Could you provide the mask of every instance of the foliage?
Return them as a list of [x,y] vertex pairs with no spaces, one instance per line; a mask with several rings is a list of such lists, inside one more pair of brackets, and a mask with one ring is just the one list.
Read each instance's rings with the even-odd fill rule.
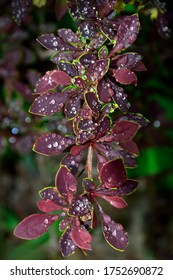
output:
[[[141,60],[143,56],[131,50],[138,35],[140,25],[137,13],[130,15],[119,15],[129,1],[120,1],[121,5],[115,1],[106,1],[103,5],[102,1],[86,1],[85,5],[80,1],[71,1],[68,5],[69,12],[76,22],[77,29],[75,32],[69,29],[58,29],[57,35],[46,33],[38,38],[38,42],[47,49],[56,53],[50,59],[57,65],[57,70],[48,71],[39,81],[35,88],[36,97],[30,108],[30,113],[36,115],[50,117],[62,111],[66,119],[66,134],[54,132],[44,134],[36,140],[33,149],[38,153],[49,156],[55,156],[63,152],[67,153],[61,161],[55,180],[55,187],[44,188],[40,193],[41,199],[38,203],[38,208],[45,214],[34,214],[24,219],[16,228],[14,234],[18,237],[26,239],[36,238],[45,233],[51,224],[57,220],[61,220],[59,227],[62,232],[59,243],[63,256],[68,256],[79,248],[83,250],[91,250],[91,233],[101,223],[105,239],[111,246],[120,251],[124,251],[128,243],[127,234],[121,225],[113,221],[110,216],[104,213],[100,197],[116,208],[123,208],[128,205],[122,198],[135,190],[138,184],[136,181],[128,179],[126,169],[136,167],[136,162],[135,158],[139,155],[139,151],[133,139],[140,128],[147,125],[148,121],[140,114],[128,112],[130,105],[127,94],[124,89],[124,85],[136,85],[138,80],[135,72],[147,70]],[[57,17],[61,18],[66,10],[64,5]],[[86,156],[88,160],[80,172],[81,165]],[[94,171],[95,160],[97,161],[97,175]],[[82,188],[77,177],[82,177]],[[130,47],[130,52],[125,51]]]

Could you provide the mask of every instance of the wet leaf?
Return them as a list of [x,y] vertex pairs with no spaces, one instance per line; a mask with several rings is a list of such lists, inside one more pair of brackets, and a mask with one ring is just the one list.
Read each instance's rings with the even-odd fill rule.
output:
[[14,235],[19,238],[29,240],[37,238],[46,232],[49,228],[52,223],[58,219],[58,215],[40,214],[34,214],[32,215],[31,215],[22,220],[17,226],[14,231]]
[[116,37],[116,44],[110,54],[111,56],[115,54],[115,53],[127,48],[133,44],[137,37],[139,30],[140,24],[139,19],[137,14],[133,14],[135,15],[127,16],[124,20],[119,26],[118,31]]
[[69,229],[67,229],[64,234],[60,237],[59,244],[60,250],[63,256],[66,257],[74,253],[75,253],[76,249],[78,248],[76,244],[73,241],[71,235],[71,230]]
[[[114,62],[110,65],[116,66],[118,68],[126,68],[131,69],[135,71],[142,71],[142,67],[141,67],[143,64],[143,71],[147,69],[145,68],[144,64],[140,61],[142,60],[142,56],[137,53],[129,52],[115,57],[114,59],[116,58],[115,62]],[[140,68],[141,70],[138,69]]]
[[98,114],[100,110],[101,106],[101,104],[100,104],[97,96],[95,92],[88,92],[85,94],[85,98],[88,105],[94,113]]
[[37,40],[41,45],[47,49],[57,51],[63,51],[74,50],[75,48],[73,46],[69,45],[63,41],[63,39],[58,37],[51,33],[49,34],[44,34],[37,38]]
[[79,26],[79,29],[82,37],[86,39],[92,39],[95,35],[97,31],[95,23],[91,22],[87,22],[86,21],[82,22]]
[[70,204],[72,200],[76,191],[77,187],[77,182],[75,178],[68,168],[65,166],[61,166],[58,171],[56,175],[55,182],[55,184],[59,193],[60,193]]
[[97,192],[95,192],[94,195],[97,196],[98,196],[104,199],[110,203],[113,207],[120,209],[127,207],[127,204],[121,197],[117,196],[109,195],[111,196],[102,194],[97,194]]
[[101,79],[98,83],[98,94],[100,101],[104,102],[102,103],[109,102],[111,101],[111,95],[112,97],[114,93],[110,86],[110,83],[108,83],[103,79]]
[[78,36],[70,29],[58,29],[58,34],[64,41],[65,42],[69,43],[69,44],[77,46],[81,46],[82,48],[83,44]]
[[35,99],[29,110],[30,113],[42,116],[50,116],[56,113],[61,110],[65,103],[67,99],[67,95],[65,92],[61,92],[53,93],[48,92],[48,93],[41,94],[40,96]]
[[53,70],[51,71],[47,71],[45,75],[41,78],[36,86],[35,91],[36,92],[42,94],[40,93],[44,93],[53,89],[59,85],[69,85],[71,80],[71,77],[70,79],[69,75],[62,71],[58,70]]
[[68,9],[67,2],[66,0],[56,0],[55,5],[55,11],[57,19],[60,21],[63,16],[64,16]]
[[114,195],[121,196],[126,196],[130,194],[136,190],[138,186],[139,183],[137,181],[133,180],[126,180],[122,185],[121,187],[114,191]]
[[37,203],[38,209],[41,210],[41,211],[46,213],[58,210],[67,210],[67,208],[65,208],[56,204],[51,200],[47,199],[48,200],[39,200]]
[[45,201],[50,200],[57,205],[63,208],[67,206],[67,203],[58,192],[56,187],[49,187],[42,189],[39,193],[40,197],[45,200]]
[[87,68],[91,65],[95,63],[97,59],[97,56],[96,55],[91,53],[87,53],[87,54],[82,55],[79,60],[80,60],[81,64],[85,67]]
[[109,216],[102,211],[99,212],[101,212],[102,224],[103,233],[106,241],[107,241],[109,245],[115,249],[120,251],[124,251],[126,248],[128,244],[128,239],[127,234],[124,230],[123,226],[121,224],[114,222],[116,221],[111,220],[110,216]]
[[108,57],[108,48],[105,46],[104,46],[100,48],[98,52],[98,55],[99,59],[104,59]]
[[115,159],[117,160],[110,161],[104,165],[103,166],[100,172],[100,178],[103,183],[104,184],[106,188],[111,188],[121,186],[126,179],[126,171],[125,171],[122,159]]
[[81,107],[81,96],[79,95],[75,95],[71,97],[66,103],[64,110],[65,115],[67,119],[71,119],[75,118],[78,114]]
[[91,211],[92,207],[92,205],[86,196],[78,195],[80,196],[75,197],[72,202],[70,207],[69,214],[71,215],[78,216],[80,216],[78,217],[83,216],[87,214]]
[[62,165],[66,165],[68,169],[70,169],[71,172],[74,176],[77,172],[79,167],[79,165],[81,161],[81,156],[79,155],[73,156],[75,155],[69,154],[67,155],[62,159],[61,163]]
[[84,188],[87,192],[89,192],[93,191],[96,187],[94,183],[93,179],[88,178],[84,178],[82,183]]
[[91,250],[91,244],[92,238],[88,231],[87,231],[84,229],[80,227],[76,227],[72,230],[71,234],[73,242],[74,242],[79,248],[87,250]]
[[73,144],[74,144],[74,140],[71,139],[54,133],[47,133],[38,138],[35,143],[33,147],[33,150],[38,153],[49,156],[52,156],[57,155],[63,152],[65,149]]
[[120,146],[124,149],[130,153],[138,156],[139,154],[139,150],[136,144],[133,140],[129,140],[131,141],[125,142],[120,143]]
[[126,84],[132,84],[136,85],[137,83],[137,77],[135,73],[129,69],[125,68],[119,68],[115,70],[111,70],[113,71],[113,75],[117,81],[118,82],[122,84],[128,85]]
[[87,72],[87,76],[94,82],[101,80],[108,70],[109,66],[109,59],[99,59],[101,60],[97,60],[94,64],[90,65]]
[[115,141],[120,142],[126,142],[132,140],[132,139],[135,135],[137,132],[139,128],[139,125],[137,123],[129,121],[128,121],[123,120],[118,122],[113,126],[112,133],[113,136]]

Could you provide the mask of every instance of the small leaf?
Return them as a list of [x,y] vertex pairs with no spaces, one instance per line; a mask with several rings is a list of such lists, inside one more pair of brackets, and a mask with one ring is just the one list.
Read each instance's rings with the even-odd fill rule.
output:
[[68,9],[67,2],[66,0],[56,0],[55,5],[55,10],[56,16],[58,20],[59,22],[63,16],[64,16]]
[[77,187],[77,182],[75,178],[68,168],[65,166],[61,166],[58,171],[56,175],[55,182],[55,184],[59,193],[60,193],[70,204],[72,200],[76,191]]
[[70,29],[58,29],[58,34],[64,41],[69,43],[69,44],[77,46],[81,46],[82,48],[83,44],[78,36]]
[[108,48],[105,46],[104,46],[100,48],[98,52],[98,55],[99,59],[104,59],[108,57]]
[[99,59],[101,60],[97,60],[94,64],[90,65],[87,72],[87,76],[94,82],[96,82],[100,80],[101,80],[108,70],[109,66],[109,59]]
[[63,136],[53,133],[47,133],[38,138],[35,143],[33,147],[33,150],[38,153],[49,156],[52,156],[57,155],[61,153],[68,147],[75,143],[75,141],[69,138],[61,137]]
[[49,34],[44,34],[37,38],[37,40],[41,45],[47,49],[57,51],[63,51],[74,50],[75,48],[73,46],[69,45],[63,41],[63,39],[58,37],[51,33]]
[[85,98],[88,105],[94,113],[98,114],[100,110],[101,106],[101,103],[100,105],[97,95],[96,97],[96,93],[92,92],[88,92],[85,94]]
[[108,188],[118,187],[122,185],[125,180],[126,182],[126,171],[125,171],[122,159],[115,159],[117,160],[110,161],[103,166],[100,173],[100,178],[103,183],[107,189]]
[[87,54],[82,55],[79,59],[82,65],[86,68],[87,68],[91,65],[95,63],[97,59],[97,56],[96,55],[91,53],[87,53]]
[[84,229],[80,227],[76,227],[72,230],[71,234],[73,242],[80,248],[86,250],[91,250],[91,244],[90,244],[92,240],[92,238],[88,231],[87,231]]
[[103,212],[99,211],[101,212],[102,224],[103,233],[106,241],[107,241],[109,245],[115,249],[120,251],[124,251],[126,248],[128,244],[128,239],[127,234],[124,230],[123,226],[121,224],[114,222],[116,221],[111,220],[110,216],[109,216],[102,211]]
[[70,153],[74,156],[76,157],[77,156],[81,153],[81,151],[85,150],[87,145],[75,145],[70,149]]
[[135,155],[139,156],[139,150],[136,144],[133,140],[131,140],[127,142],[121,142],[120,145],[121,147],[130,153]]
[[29,240],[37,238],[46,232],[49,228],[52,223],[58,219],[58,216],[56,215],[42,214],[34,214],[27,217],[18,224],[14,231],[14,235],[19,238]]
[[85,21],[83,22],[79,25],[79,29],[82,37],[86,39],[92,39],[95,35],[97,31],[96,26],[97,25],[93,22],[89,22]]
[[68,169],[70,169],[71,172],[74,176],[77,172],[79,167],[79,165],[81,161],[81,157],[82,156],[78,155],[75,156],[71,154],[67,154],[62,160],[61,163],[62,165],[66,165]]
[[30,113],[42,116],[50,116],[56,113],[61,110],[65,103],[67,99],[67,95],[65,92],[61,92],[53,93],[48,92],[48,93],[41,94],[40,96],[35,99],[29,110]]
[[115,70],[113,70],[113,75],[117,81],[118,82],[125,85],[129,84],[133,84],[136,85],[137,83],[137,77],[135,73],[129,69],[127,68],[119,68]]
[[100,139],[99,138],[104,136],[104,135],[110,131],[111,127],[111,121],[110,117],[106,116],[98,123],[97,132],[97,134],[96,139]]
[[42,94],[40,93],[44,93],[53,89],[59,85],[66,85],[70,84],[71,78],[70,79],[69,75],[62,71],[58,70],[53,70],[51,71],[47,71],[45,75],[41,78],[36,86],[35,91],[36,92]]
[[45,200],[45,201],[50,200],[56,204],[57,205],[63,208],[65,208],[67,205],[67,203],[58,192],[56,187],[49,187],[42,189],[39,193],[40,197]]
[[139,183],[137,181],[133,180],[126,180],[121,187],[114,191],[114,195],[121,196],[126,196],[130,194],[136,190],[138,186]]
[[56,204],[51,200],[47,199],[48,200],[39,200],[37,203],[37,207],[38,205],[39,210],[41,210],[41,211],[46,213],[58,210],[67,210],[67,208],[63,208],[63,207]]
[[143,65],[143,70],[147,70],[146,69],[144,65],[145,64],[142,64],[141,63],[142,56],[137,53],[136,53],[131,52],[116,56],[114,59],[116,58],[115,62],[111,63],[111,65],[116,66],[118,68],[126,68],[131,69],[135,71],[139,71],[139,67],[141,68],[142,65]]
[[132,139],[135,135],[137,132],[139,128],[139,125],[137,123],[129,121],[128,121],[123,120],[116,123],[115,124],[112,130],[112,134],[114,138],[115,141],[120,142],[126,142],[132,140]]
[[84,178],[82,183],[84,188],[87,192],[89,192],[93,191],[96,187],[94,183],[93,179],[88,178]]
[[60,237],[59,244],[60,250],[63,256],[66,257],[74,253],[75,253],[76,249],[78,248],[76,244],[73,241],[71,235],[71,229],[67,229],[64,234]]
[[110,194],[110,196],[102,194],[97,194],[97,192],[95,192],[94,195],[97,196],[98,196],[104,199],[110,203],[113,207],[120,209],[127,207],[127,204],[121,197],[117,196],[111,196]]
[[124,20],[119,26],[118,31],[116,37],[116,44],[112,51],[111,50],[110,56],[114,55],[115,53],[127,48],[133,44],[137,37],[139,30],[140,24],[139,19],[137,14],[133,14],[135,15],[127,16]]
[[117,104],[118,104],[119,109],[124,113],[126,113],[128,108],[128,103],[127,94],[125,93],[123,88],[122,87],[118,87],[115,83],[111,83],[112,90],[116,93],[112,96],[112,98],[116,103]]
[[81,96],[79,95],[75,95],[70,98],[69,99],[66,103],[64,110],[65,115],[67,119],[71,119],[75,118],[77,114],[78,114],[81,107]]
[[98,83],[98,94],[100,101],[102,101],[104,103],[109,102],[111,101],[111,97],[114,93],[110,86],[110,83],[108,83],[103,79],[101,79]]

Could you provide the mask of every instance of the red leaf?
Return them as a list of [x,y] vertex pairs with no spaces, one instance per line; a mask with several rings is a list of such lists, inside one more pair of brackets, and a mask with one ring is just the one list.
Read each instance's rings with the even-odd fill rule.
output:
[[138,156],[139,154],[139,150],[136,144],[133,140],[129,140],[131,141],[125,142],[120,143],[120,146],[124,149],[130,153]]
[[68,7],[67,6],[67,1],[65,0],[56,0],[55,7],[56,16],[59,21],[61,20],[61,19],[67,11]]
[[22,220],[17,226],[14,231],[14,235],[19,238],[29,240],[37,238],[46,232],[52,223],[58,219],[58,215],[40,214],[35,214],[31,215]]
[[61,194],[70,204],[72,200],[76,191],[77,185],[76,179],[67,167],[62,165],[58,171],[56,175],[55,182],[55,184],[60,194]]
[[37,205],[40,211],[41,210],[43,212],[47,213],[52,211],[59,210],[64,210],[64,211],[68,209],[66,208],[65,208],[56,204],[51,200],[47,199],[48,200],[39,200],[37,203]]
[[45,75],[41,78],[36,86],[35,91],[35,92],[40,93],[38,94],[44,93],[53,89],[59,85],[69,85],[71,80],[70,76],[64,72],[59,70],[53,70],[51,71],[47,71]]
[[87,231],[84,229],[80,227],[75,227],[72,231],[71,233],[72,239],[75,244],[82,249],[91,250],[91,244],[90,244],[92,240],[92,238],[88,231]]
[[100,175],[101,181],[102,181],[106,188],[112,188],[121,186],[126,179],[126,172],[123,163],[122,159],[116,159],[112,161],[110,161],[104,165],[103,166],[101,170]]
[[75,243],[73,241],[71,237],[71,229],[67,229],[65,232],[60,238],[59,242],[60,250],[63,256],[66,257],[72,254],[76,251],[77,247]]
[[128,205],[127,204],[121,197],[117,196],[110,196],[102,194],[97,194],[97,192],[95,192],[94,195],[97,196],[98,196],[104,199],[110,203],[113,207],[120,209],[124,208]]
[[69,138],[61,137],[63,136],[53,133],[47,133],[38,138],[35,143],[33,147],[33,150],[38,153],[49,156],[52,156],[57,155],[61,153],[68,147],[74,143],[74,140],[73,140]]
[[120,142],[126,142],[131,140],[135,135],[139,128],[139,125],[137,123],[129,121],[124,120],[117,122],[114,126],[112,132],[113,137],[114,135],[114,140]]
[[119,68],[115,70],[113,70],[113,75],[115,78],[119,83],[127,85],[128,84],[135,84],[136,86],[137,81],[137,77],[135,73],[129,69],[127,68]]

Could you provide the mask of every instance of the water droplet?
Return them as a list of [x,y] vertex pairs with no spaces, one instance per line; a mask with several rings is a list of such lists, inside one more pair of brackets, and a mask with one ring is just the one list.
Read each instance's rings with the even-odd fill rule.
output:
[[15,127],[11,129],[12,134],[16,134],[14,135],[18,134],[19,130],[19,129]]
[[49,223],[48,219],[45,219],[44,222],[46,225]]
[[47,145],[48,148],[52,148],[52,145],[50,144]]
[[49,102],[50,105],[54,105],[56,101],[53,99]]

